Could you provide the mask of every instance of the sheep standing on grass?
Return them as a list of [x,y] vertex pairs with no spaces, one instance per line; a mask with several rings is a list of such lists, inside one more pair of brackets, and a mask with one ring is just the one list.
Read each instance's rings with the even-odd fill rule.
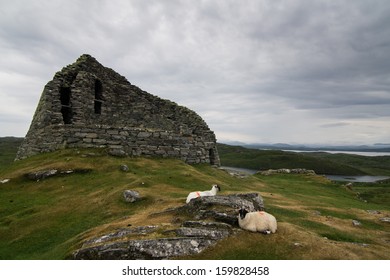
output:
[[215,196],[219,190],[220,192],[221,190],[221,189],[218,185],[214,184],[213,186],[212,184],[212,189],[209,191],[197,191],[189,193],[188,197],[187,195],[186,203],[189,203],[192,199],[203,196]]
[[239,209],[238,221],[240,228],[250,231],[255,232],[260,232],[268,234],[276,232],[277,228],[277,223],[276,218],[272,215],[266,212],[262,211],[253,212],[249,212],[245,209]]

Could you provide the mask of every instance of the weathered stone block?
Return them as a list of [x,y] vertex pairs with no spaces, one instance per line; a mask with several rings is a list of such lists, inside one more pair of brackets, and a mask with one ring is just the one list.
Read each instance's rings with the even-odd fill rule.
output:
[[71,144],[79,142],[81,139],[79,138],[67,138],[66,142],[67,144]]
[[151,136],[151,133],[149,132],[142,132],[138,133],[137,137],[140,138],[147,138]]
[[94,143],[101,144],[106,144],[107,142],[107,140],[103,139],[98,139],[100,138],[96,139],[92,139],[93,144]]
[[114,149],[123,149],[123,146],[121,145],[109,145],[109,148]]
[[98,134],[96,133],[88,133],[84,136],[87,138],[97,138],[98,136]]

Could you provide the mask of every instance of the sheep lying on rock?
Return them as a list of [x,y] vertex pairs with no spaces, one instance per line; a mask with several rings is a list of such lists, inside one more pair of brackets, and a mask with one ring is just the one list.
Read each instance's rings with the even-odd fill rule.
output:
[[187,195],[186,203],[189,203],[192,199],[203,196],[215,196],[219,190],[220,192],[221,190],[221,189],[218,185],[214,184],[213,186],[212,184],[212,189],[209,191],[197,191],[189,193],[188,197]]
[[250,231],[255,232],[260,232],[268,234],[276,232],[277,228],[277,223],[276,218],[272,215],[266,212],[262,211],[253,212],[249,212],[245,209],[239,209],[238,221],[240,228]]

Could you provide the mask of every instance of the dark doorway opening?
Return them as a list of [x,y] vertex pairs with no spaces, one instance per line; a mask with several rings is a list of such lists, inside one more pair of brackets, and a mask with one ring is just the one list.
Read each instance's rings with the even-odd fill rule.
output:
[[95,114],[101,114],[103,99],[103,89],[102,84],[99,80],[95,80],[95,95],[94,106],[94,110]]
[[72,122],[72,110],[70,102],[71,98],[71,91],[70,87],[62,87],[61,86],[60,91],[61,111],[63,119],[64,124],[71,124]]
[[215,163],[215,154],[214,149],[209,149],[209,160],[211,165],[214,165]]

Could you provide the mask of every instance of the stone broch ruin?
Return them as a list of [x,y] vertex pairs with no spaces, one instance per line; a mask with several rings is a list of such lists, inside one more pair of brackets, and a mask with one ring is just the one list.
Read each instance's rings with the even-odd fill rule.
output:
[[110,154],[124,156],[153,156],[178,158],[190,164],[201,163],[220,164],[214,132],[210,130],[205,121],[195,112],[173,102],[165,100],[150,94],[133,85],[122,76],[111,69],[103,66],[94,58],[89,55],[82,55],[76,62],[65,67],[55,74],[54,78],[46,84],[35,113],[29,130],[23,142],[18,151],[16,159],[22,159],[40,153],[53,151],[66,148],[106,148]]

